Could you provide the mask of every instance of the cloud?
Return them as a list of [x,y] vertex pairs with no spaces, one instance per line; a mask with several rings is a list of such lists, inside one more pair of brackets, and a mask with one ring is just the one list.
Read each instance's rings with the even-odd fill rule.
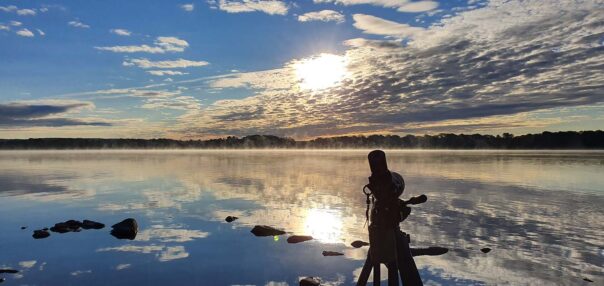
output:
[[93,93],[99,95],[114,95],[134,97],[153,98],[157,98],[170,97],[180,95],[180,91],[158,90],[143,89],[131,88],[127,88],[123,89],[114,89],[100,90]]
[[46,35],[45,32],[40,29],[36,29],[39,35],[41,36],[45,36]]
[[23,261],[19,262],[19,266],[25,268],[32,268],[37,262],[36,260],[33,260],[29,261]]
[[159,261],[164,262],[188,257],[189,253],[185,250],[184,246],[172,246],[158,245],[152,244],[150,245],[141,246],[135,245],[125,245],[117,247],[111,247],[98,249],[97,252],[115,251],[124,252],[131,252],[148,254],[155,253]]
[[22,22],[16,21],[12,21],[9,23],[13,26],[21,26],[22,24]]
[[305,91],[297,88],[299,81],[288,63],[278,69],[226,75],[209,80],[208,86],[217,90],[234,87],[250,89],[251,97],[218,101],[183,117],[181,123],[175,126],[181,134],[217,135],[239,135],[263,133],[302,137],[341,134],[392,132],[403,130],[451,130],[473,125],[485,130],[498,130],[533,125],[535,120],[518,120],[539,111],[565,107],[588,106],[604,102],[604,88],[601,75],[604,58],[601,34],[604,29],[604,14],[599,12],[597,1],[497,1],[476,9],[462,12],[422,30],[366,15],[356,16],[355,24],[367,32],[396,38],[407,37],[408,41],[353,39],[345,42],[349,75],[334,87],[319,91]]
[[334,3],[344,5],[354,5],[365,4],[384,7],[389,8],[394,8],[401,12],[408,12],[413,13],[429,11],[438,8],[438,2],[434,1],[417,1],[393,0],[314,0],[315,3]]
[[130,36],[131,34],[131,32],[125,29],[111,29],[110,32],[117,35],[122,36]]
[[2,30],[9,31],[10,29],[10,27],[6,25],[0,24],[0,30]]
[[207,2],[214,8],[230,13],[258,12],[262,12],[266,13],[270,15],[286,15],[288,12],[288,6],[283,1],[271,0],[211,0]]
[[16,11],[17,14],[21,16],[35,16],[37,14],[35,10],[31,9],[20,9]]
[[343,23],[345,20],[345,16],[342,14],[336,11],[330,10],[320,10],[322,11],[310,12],[298,16],[298,21],[302,22],[317,21],[329,22],[332,21],[339,23]]
[[18,10],[18,7],[13,5],[8,5],[10,6],[0,6],[0,11],[7,12],[14,12]]
[[146,72],[149,73],[149,74],[158,76],[171,75],[185,75],[189,73],[187,73],[178,71],[166,70],[151,70]]
[[34,37],[34,33],[29,30],[25,28],[24,28],[17,31],[16,34],[23,37]]
[[40,102],[41,103],[31,102],[18,102],[14,103],[0,104],[0,127],[22,127],[45,126],[51,126],[55,127],[84,125],[95,126],[111,126],[111,123],[99,121],[89,121],[81,119],[76,119],[65,117],[68,113],[72,113],[84,109],[89,109],[94,107],[93,103],[83,102],[76,102],[68,101],[64,102],[58,101],[49,101],[48,103]]
[[120,270],[126,269],[132,266],[130,265],[132,264],[118,264],[115,269],[119,271]]
[[90,28],[90,26],[81,22],[77,20],[72,21],[68,22],[68,25],[73,27],[86,29],[89,28]]
[[184,10],[185,11],[190,12],[194,10],[194,4],[192,3],[188,3],[190,4],[184,4],[180,5],[180,8]]
[[123,63],[124,66],[136,66],[140,68],[147,69],[151,68],[168,69],[180,68],[197,67],[205,66],[209,64],[208,62],[204,61],[194,61],[183,59],[172,60],[160,61],[151,61],[145,58],[141,58],[137,59],[133,59],[125,60]]
[[95,49],[113,52],[118,53],[144,53],[161,54],[169,52],[182,52],[190,45],[184,40],[180,39],[176,37],[157,37],[154,42],[154,46],[144,45],[115,46],[105,47],[95,47]]
[[187,111],[194,110],[199,110],[201,107],[201,102],[197,99],[193,97],[189,96],[174,96],[176,97],[164,98],[151,98],[145,101],[141,108],[157,110],[160,109],[164,109],[183,110]]
[[419,27],[414,27],[407,24],[398,23],[380,18],[375,16],[362,14],[354,14],[353,17],[354,22],[353,26],[367,34],[381,35],[396,38],[403,38],[410,37],[424,31],[424,29]]

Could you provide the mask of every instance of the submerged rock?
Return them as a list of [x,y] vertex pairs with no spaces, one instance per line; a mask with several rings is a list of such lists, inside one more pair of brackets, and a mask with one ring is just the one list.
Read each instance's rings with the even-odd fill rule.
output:
[[364,246],[368,246],[370,244],[368,243],[363,241],[357,240],[358,241],[354,241],[350,244],[355,248],[359,248]]
[[320,281],[318,278],[312,277],[306,277],[302,279],[301,279],[299,283],[300,286],[318,286],[320,285]]
[[230,222],[229,223],[234,221],[238,219],[238,217],[234,216],[227,216],[225,219],[226,222]]
[[274,228],[269,226],[263,225],[257,225],[250,231],[256,236],[270,236],[281,235],[285,234],[285,231]]
[[119,239],[128,239],[132,240],[135,239],[138,231],[138,225],[136,220],[132,218],[128,218],[118,223],[113,225],[112,228],[111,235]]
[[22,230],[26,229],[27,227],[26,226],[22,226],[21,229]]
[[48,231],[44,230],[34,230],[32,237],[35,239],[42,239],[50,236],[50,233]]
[[105,227],[106,226],[102,223],[97,222],[89,220],[83,220],[81,227],[84,229],[101,229]]
[[324,256],[340,256],[344,255],[343,253],[332,251],[323,251],[322,254]]
[[289,237],[288,236],[287,242],[290,243],[298,243],[311,240],[314,238],[312,236],[298,235],[293,235]]
[[10,269],[0,269],[0,273],[7,273],[14,274],[19,272],[18,270]]
[[423,255],[435,256],[444,254],[448,252],[448,249],[443,247],[429,247],[427,248],[412,248],[410,249],[412,256],[425,256]]
[[485,253],[485,254],[490,252],[491,250],[491,248],[487,248],[489,247],[480,249],[481,251],[481,252]]

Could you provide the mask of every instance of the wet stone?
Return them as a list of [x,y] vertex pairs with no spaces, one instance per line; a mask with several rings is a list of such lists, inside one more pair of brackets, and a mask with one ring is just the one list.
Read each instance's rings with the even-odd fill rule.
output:
[[287,242],[290,243],[298,243],[311,240],[314,238],[312,236],[298,235],[293,235],[289,237],[288,236]]
[[410,249],[412,256],[422,256],[426,255],[433,256],[442,255],[448,252],[448,249],[443,247],[429,247],[427,248],[412,248]]
[[302,279],[301,279],[299,283],[300,286],[318,286],[320,285],[320,281],[318,278],[312,277],[306,277]]
[[285,231],[274,228],[269,226],[263,225],[257,225],[250,231],[256,236],[270,236],[281,235],[285,234]]
[[81,227],[84,229],[101,229],[105,227],[105,225],[101,223],[89,220],[83,220]]
[[42,239],[50,236],[50,233],[48,231],[44,230],[34,230],[32,237],[35,239]]
[[322,254],[324,256],[340,256],[344,255],[343,253],[332,251],[323,251]]
[[112,228],[111,235],[119,239],[128,239],[132,240],[135,239],[138,231],[138,225],[136,220],[132,218],[128,218],[118,223],[113,225]]
[[357,240],[358,241],[353,241],[351,244],[351,246],[355,248],[359,248],[364,246],[368,246],[370,244],[368,243],[363,241]]

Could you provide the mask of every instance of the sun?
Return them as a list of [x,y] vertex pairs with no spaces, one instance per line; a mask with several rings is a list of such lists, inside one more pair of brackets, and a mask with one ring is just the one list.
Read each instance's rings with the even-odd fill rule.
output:
[[344,56],[323,53],[318,55],[295,62],[293,66],[300,88],[308,90],[319,90],[333,87],[340,83],[345,77],[347,73],[347,62]]

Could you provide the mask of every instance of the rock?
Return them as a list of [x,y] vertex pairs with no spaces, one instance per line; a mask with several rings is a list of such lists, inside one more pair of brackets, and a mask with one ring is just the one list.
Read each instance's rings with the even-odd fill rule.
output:
[[344,255],[343,253],[332,251],[323,251],[322,254],[324,256],[340,256]]
[[370,244],[368,243],[363,241],[357,240],[358,241],[354,241],[350,244],[355,248],[359,248],[364,246],[368,246]]
[[0,278],[0,283],[2,283],[7,279],[4,278]]
[[41,230],[47,231],[50,229],[46,227]]
[[320,281],[318,278],[312,277],[307,277],[302,279],[301,279],[299,283],[300,286],[318,286],[320,285]]
[[410,249],[412,256],[422,256],[424,255],[435,256],[444,254],[448,252],[448,249],[443,247],[429,247],[427,248],[412,248]]
[[135,239],[138,231],[138,225],[136,220],[132,218],[128,218],[118,223],[113,225],[112,228],[111,235],[119,239],[128,239],[132,240]]
[[22,230],[26,229],[27,227],[26,226],[22,226],[21,229]]
[[75,220],[68,220],[68,221],[56,223],[53,227],[50,228],[50,231],[60,233],[73,232],[77,232],[79,231],[81,226],[82,226],[82,222]]
[[485,254],[490,252],[491,250],[491,248],[484,248],[480,249],[481,251],[481,252],[485,253]]
[[7,273],[14,274],[19,272],[18,270],[10,269],[0,269],[0,273]]
[[227,216],[225,219],[226,222],[230,222],[229,223],[234,221],[238,219],[238,217],[234,216]]
[[311,240],[314,238],[311,236],[297,235],[293,235],[289,237],[288,236],[287,242],[290,243],[298,243]]
[[35,239],[42,239],[50,236],[50,233],[48,231],[42,230],[34,230],[32,237]]
[[89,220],[83,220],[82,224],[82,228],[85,229],[101,229],[105,227],[106,226],[102,223],[97,222]]
[[583,278],[584,281],[589,282],[595,282],[592,280],[587,278]]
[[269,226],[263,225],[257,225],[250,231],[256,236],[270,236],[281,235],[285,234],[285,231],[280,230]]

